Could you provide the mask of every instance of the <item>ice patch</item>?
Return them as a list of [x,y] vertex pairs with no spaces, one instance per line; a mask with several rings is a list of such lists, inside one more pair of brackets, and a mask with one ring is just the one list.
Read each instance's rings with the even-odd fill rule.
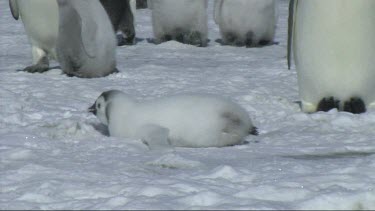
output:
[[46,72],[45,71],[45,75],[49,75],[53,76],[53,75],[57,76],[58,75],[62,75],[63,73],[63,71],[62,70],[57,68],[52,68],[54,69],[51,69]]
[[183,198],[178,201],[180,201],[185,204],[189,206],[210,206],[215,205],[222,202],[223,200],[223,199],[219,194],[209,191],[202,191],[202,192],[186,197]]
[[177,169],[182,168],[193,168],[201,166],[202,164],[201,162],[188,159],[182,157],[174,153],[169,153],[171,154],[167,154],[159,158],[154,161],[148,162],[145,164],[153,166],[157,166],[165,168]]
[[1,157],[2,161],[11,160],[25,160],[31,158],[33,155],[32,151],[27,149],[14,149],[6,152],[2,152],[1,155]]
[[43,115],[39,113],[35,113],[31,114],[26,114],[27,117],[34,120],[41,120],[43,117]]
[[202,176],[198,176],[195,178],[199,178],[204,179],[202,178],[209,179],[216,179],[220,178],[230,180],[235,180],[239,175],[239,174],[236,170],[229,166],[219,166],[213,170],[211,174]]
[[37,203],[50,203],[54,201],[52,198],[43,194],[35,193],[26,193],[17,199],[18,200],[30,202]]
[[375,190],[370,192],[352,194],[354,193],[336,193],[320,195],[314,198],[304,202],[299,205],[296,209],[313,210],[375,210]]
[[157,45],[157,46],[161,48],[180,49],[178,50],[185,49],[196,49],[197,47],[195,46],[182,43],[178,42],[174,40],[169,41],[165,42],[164,42]]
[[234,195],[236,197],[250,199],[266,200],[271,201],[293,201],[303,199],[309,194],[309,191],[301,189],[289,188],[276,188],[272,186],[257,186],[259,187],[250,188],[244,191],[241,191]]
[[197,188],[191,185],[191,184],[178,183],[171,186],[172,187],[176,189],[181,192],[190,193],[197,192],[201,190]]
[[93,199],[108,198],[113,196],[115,194],[113,193],[106,193],[111,191],[111,189],[109,186],[108,188],[103,190],[104,189],[94,188],[87,189],[80,187],[82,188],[77,187],[73,187],[70,189],[64,190],[64,195],[70,197],[77,199]]
[[126,205],[129,201],[130,200],[126,198],[121,196],[117,196],[119,197],[110,198],[106,203],[108,206],[109,207],[113,208],[120,207]]
[[164,187],[162,188],[153,186],[149,186],[144,188],[138,193],[138,195],[150,197],[153,197],[161,195],[176,195],[179,193],[169,188]]
[[71,119],[64,119],[58,122],[48,123],[43,125],[42,128],[44,128],[43,132],[41,134],[42,137],[47,137],[53,139],[75,140],[71,138],[73,138],[73,137],[77,139],[83,138],[87,138],[91,136],[100,136],[100,132],[96,130],[95,129],[91,124],[87,122],[83,122],[79,120],[78,121]]

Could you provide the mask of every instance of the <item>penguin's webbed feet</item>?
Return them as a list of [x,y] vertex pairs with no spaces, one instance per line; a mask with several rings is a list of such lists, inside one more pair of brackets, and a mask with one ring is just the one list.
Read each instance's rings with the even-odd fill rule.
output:
[[184,43],[192,45],[199,47],[205,47],[207,46],[207,42],[204,39],[201,33],[197,31],[193,31],[189,33],[184,35],[183,38],[183,43]]
[[117,35],[117,45],[119,46],[130,45],[134,45],[135,43],[135,34],[129,36],[127,35],[125,36],[124,34],[121,34]]
[[335,108],[341,111],[349,112],[354,114],[358,114],[366,112],[366,106],[364,102],[361,98],[355,97],[350,98],[349,100],[345,101],[342,108],[340,108],[340,101],[336,99],[333,97],[327,97],[322,99],[319,103],[317,107],[317,111],[322,111],[326,112],[334,108]]
[[41,73],[45,72],[49,70],[49,66],[47,65],[36,64],[36,65],[29,66],[23,69],[24,72],[35,73]]
[[244,43],[238,40],[238,38],[234,33],[230,33],[230,32],[225,34],[224,43],[226,45],[236,46],[240,47],[244,45]]
[[267,46],[272,44],[273,43],[269,40],[260,40],[259,43],[260,46]]
[[329,97],[327,98],[323,98],[319,103],[317,107],[317,111],[322,111],[326,112],[334,108],[339,109],[339,103],[340,101],[333,98],[335,97]]
[[42,57],[38,62],[37,64],[29,66],[23,69],[23,71],[31,73],[41,73],[45,72],[49,70],[49,61],[47,57]]
[[343,110],[347,112],[353,113],[354,114],[358,114],[366,112],[366,106],[364,102],[361,98],[353,97],[351,99],[345,102],[344,101],[344,105]]

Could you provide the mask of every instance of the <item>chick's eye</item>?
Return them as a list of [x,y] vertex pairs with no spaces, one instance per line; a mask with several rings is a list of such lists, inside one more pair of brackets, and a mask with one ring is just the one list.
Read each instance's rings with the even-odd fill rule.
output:
[[102,108],[101,107],[101,104],[100,103],[97,105],[98,109]]

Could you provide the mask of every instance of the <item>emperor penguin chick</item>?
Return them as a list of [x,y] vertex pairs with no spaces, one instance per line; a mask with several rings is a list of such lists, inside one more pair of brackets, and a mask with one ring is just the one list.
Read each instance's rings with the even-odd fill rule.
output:
[[111,136],[138,139],[144,137],[148,137],[145,142],[152,145],[154,141],[163,142],[171,146],[186,147],[219,147],[235,145],[243,142],[245,137],[251,134],[257,135],[257,129],[253,125],[251,120],[246,110],[228,99],[216,95],[202,94],[185,94],[177,95],[141,102],[135,100],[121,91],[113,90],[104,92],[98,97],[96,101],[88,110],[96,115],[103,124],[107,125]]

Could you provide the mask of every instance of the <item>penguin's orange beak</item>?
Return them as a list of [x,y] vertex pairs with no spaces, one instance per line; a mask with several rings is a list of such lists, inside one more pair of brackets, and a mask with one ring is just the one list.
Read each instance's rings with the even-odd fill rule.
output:
[[95,103],[90,107],[89,107],[87,111],[93,113],[95,116],[97,112],[96,108]]

